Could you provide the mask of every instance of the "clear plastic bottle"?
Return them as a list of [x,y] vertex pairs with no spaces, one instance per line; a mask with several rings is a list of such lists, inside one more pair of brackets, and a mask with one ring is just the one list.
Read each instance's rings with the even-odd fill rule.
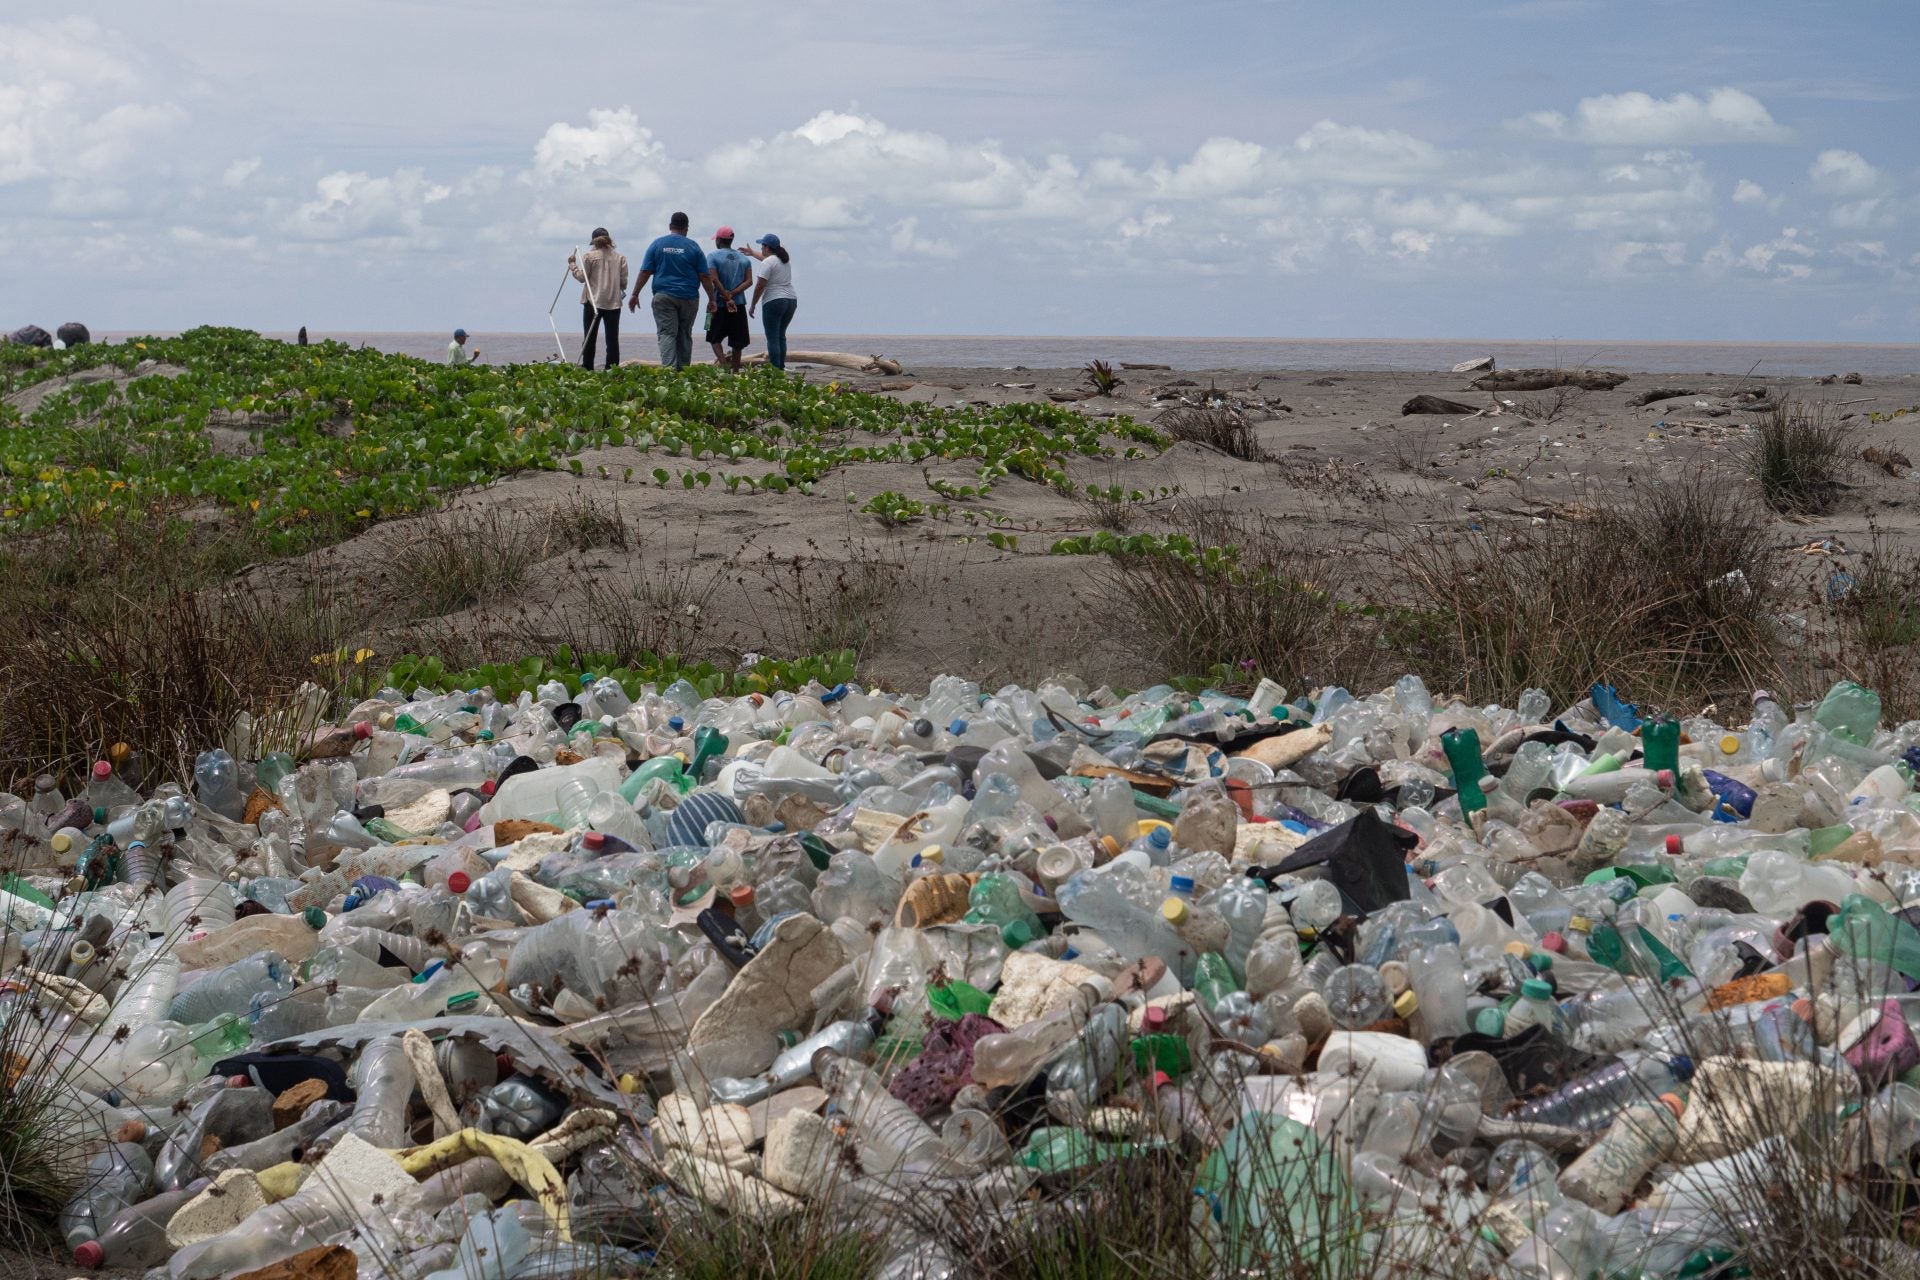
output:
[[1557,1183],[1559,1190],[1605,1214],[1616,1214],[1644,1176],[1669,1155],[1677,1136],[1682,1104],[1677,1096],[1667,1092],[1654,1101],[1629,1102],[1600,1139],[1560,1173]]
[[1049,1061],[1074,1041],[1086,1023],[1087,1011],[1076,1005],[1068,1005],[1004,1033],[982,1037],[974,1046],[971,1075],[974,1082],[988,1088],[1018,1085],[1032,1078]]
[[79,1189],[60,1214],[59,1226],[68,1248],[75,1248],[96,1239],[107,1230],[116,1215],[145,1197],[154,1173],[153,1163],[142,1146],[133,1142],[119,1142],[91,1158]]
[[251,955],[201,979],[175,996],[169,1007],[169,1020],[189,1025],[197,1025],[210,1021],[220,1013],[249,1014],[255,996],[263,993],[288,994],[294,987],[293,973],[283,957],[275,952],[265,951]]
[[174,886],[165,895],[165,913],[169,933],[182,938],[192,929],[214,932],[234,922],[235,910],[232,888],[226,881],[207,878],[190,878]]
[[1462,1035],[1468,1031],[1467,992],[1463,960],[1456,945],[1443,943],[1414,950],[1407,960],[1409,987],[1417,999],[1419,1023],[1427,1039]]
[[1268,893],[1264,881],[1244,876],[1235,876],[1208,895],[1203,904],[1212,908],[1227,924],[1230,937],[1223,951],[1239,981],[1246,983],[1248,958],[1264,931],[1268,908]]
[[240,821],[243,816],[245,800],[238,783],[238,769],[232,756],[224,748],[216,748],[202,753],[196,758],[194,770],[195,793],[201,804],[231,821]]
[[905,1103],[892,1096],[876,1072],[854,1060],[840,1055],[831,1049],[822,1049],[815,1055],[814,1072],[837,1105],[850,1117],[863,1171],[879,1177],[930,1164],[945,1150],[939,1136]]
[[377,1039],[362,1052],[357,1069],[357,1097],[353,1114],[347,1122],[346,1131],[377,1147],[393,1149],[408,1145],[407,1108],[415,1083],[415,1071],[399,1035]]
[[855,1057],[865,1052],[873,1043],[873,1029],[870,1022],[845,1020],[833,1023],[782,1051],[766,1073],[749,1079],[722,1077],[710,1082],[715,1102],[750,1105],[774,1093],[798,1084],[814,1074],[818,1055],[827,1052],[847,1057]]
[[1357,1030],[1386,1018],[1392,1011],[1392,1000],[1378,970],[1369,965],[1355,964],[1342,967],[1328,978],[1324,994],[1329,1009],[1337,1025],[1350,1030]]
[[1511,1038],[1536,1025],[1545,1027],[1555,1037],[1565,1041],[1571,1037],[1571,1026],[1554,999],[1552,983],[1540,978],[1528,978],[1522,981],[1519,999],[1506,1011],[1503,1036]]
[[137,1271],[163,1263],[174,1250],[167,1237],[166,1227],[174,1214],[209,1185],[211,1179],[201,1178],[180,1189],[161,1192],[121,1209],[96,1239],[84,1242],[74,1249],[73,1260],[76,1265],[90,1270],[104,1266],[124,1270]]
[[1114,1081],[1116,1070],[1128,1044],[1126,1009],[1116,1003],[1108,1003],[1095,1010],[1075,1039],[1048,1070],[1046,1088],[1049,1113],[1066,1123],[1083,1123],[1088,1113]]
[[1657,1099],[1660,1095],[1680,1090],[1693,1075],[1693,1063],[1685,1057],[1630,1050],[1608,1065],[1566,1084],[1545,1097],[1524,1104],[1513,1112],[1513,1118],[1591,1132],[1605,1130],[1631,1102]]

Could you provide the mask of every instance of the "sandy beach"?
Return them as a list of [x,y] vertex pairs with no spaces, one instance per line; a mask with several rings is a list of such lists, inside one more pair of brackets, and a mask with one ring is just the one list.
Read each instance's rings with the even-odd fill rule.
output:
[[[660,458],[627,448],[583,454],[583,474],[530,472],[457,497],[435,521],[543,520],[553,510],[587,502],[617,515],[629,531],[627,550],[568,551],[540,564],[532,593],[508,614],[582,619],[606,603],[586,600],[587,581],[622,584],[657,604],[664,591],[678,612],[669,637],[682,652],[716,656],[804,651],[818,645],[818,612],[834,599],[851,612],[838,629],[858,642],[864,675],[907,684],[947,670],[990,681],[1068,672],[1111,683],[1157,678],[1114,600],[1105,557],[1047,554],[1057,539],[1094,532],[1100,520],[1086,503],[1038,484],[1006,478],[983,500],[945,501],[927,482],[977,483],[969,465],[854,464],[833,471],[811,495],[664,489],[621,477],[645,474]],[[1920,377],[1869,378],[1863,384],[1636,372],[1614,390],[1489,392],[1472,388],[1473,375],[1314,371],[1287,374],[1126,369],[1115,395],[1070,400],[1074,412],[1152,422],[1179,405],[1219,400],[1243,411],[1265,458],[1248,462],[1197,442],[1178,442],[1159,455],[1072,463],[1073,480],[1146,495],[1124,512],[1129,533],[1185,529],[1197,510],[1251,518],[1325,554],[1328,585],[1371,597],[1389,590],[1404,540],[1500,522],[1576,518],[1646,485],[1702,472],[1734,492],[1754,489],[1742,462],[1758,396],[1812,403],[1857,431],[1857,446],[1920,457],[1920,414],[1873,422],[1920,403]],[[1857,565],[1875,537],[1895,548],[1920,542],[1917,477],[1862,462],[1834,510],[1819,517],[1772,517],[1771,532],[1781,548],[1828,547],[1790,565],[1813,581]],[[813,368],[806,377],[936,405],[1054,401],[1086,390],[1080,369],[915,369],[910,376],[870,376]],[[372,602],[403,600],[410,587],[373,569],[422,528],[420,519],[383,523],[318,555]],[[503,626],[500,607],[485,607],[382,637],[385,652]],[[859,509],[886,491],[936,508],[904,524],[889,524]],[[1476,412],[1402,415],[1404,403],[1420,394],[1458,401]]]

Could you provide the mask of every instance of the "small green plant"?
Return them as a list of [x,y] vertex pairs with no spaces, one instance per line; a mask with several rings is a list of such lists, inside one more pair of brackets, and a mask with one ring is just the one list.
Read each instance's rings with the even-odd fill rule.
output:
[[1114,368],[1107,361],[1096,359],[1089,362],[1083,369],[1083,380],[1096,396],[1111,397],[1124,383]]
[[922,518],[927,512],[927,504],[888,489],[876,495],[860,508],[863,513],[874,515],[883,525],[894,526],[904,525]]

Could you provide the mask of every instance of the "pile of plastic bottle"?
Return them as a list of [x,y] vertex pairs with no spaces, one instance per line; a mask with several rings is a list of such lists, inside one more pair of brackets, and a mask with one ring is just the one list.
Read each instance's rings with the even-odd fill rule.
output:
[[[80,1188],[58,1223],[75,1262],[193,1280],[344,1248],[358,1274],[444,1277],[605,1274],[642,1266],[688,1207],[761,1220],[932,1187],[931,1201],[1012,1216],[1104,1165],[1180,1154],[1219,1274],[1262,1274],[1275,1257],[1458,1252],[1457,1275],[1568,1277],[1723,1274],[1767,1228],[1764,1190],[1814,1143],[1837,1163],[1820,1195],[1844,1233],[1861,1168],[1904,1168],[1920,1136],[1920,930],[1919,723],[1883,727],[1878,697],[1849,683],[1798,709],[1757,692],[1745,724],[1645,716],[1603,686],[1563,709],[1531,690],[1512,709],[1436,701],[1413,675],[1382,692],[1118,693],[1065,681],[991,691],[945,676],[920,698],[845,686],[724,699],[587,677],[520,696],[392,690],[283,742],[243,717],[180,786],[134,791],[135,752],[116,746],[70,799],[51,777],[0,804],[7,857],[0,1013],[10,1086],[50,1096]],[[966,1276],[965,1259],[911,1214],[877,1214],[888,1280]]]

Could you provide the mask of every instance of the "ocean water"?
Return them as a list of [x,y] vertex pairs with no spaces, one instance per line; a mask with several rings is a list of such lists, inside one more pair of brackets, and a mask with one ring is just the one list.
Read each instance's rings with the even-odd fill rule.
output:
[[[1713,373],[1762,377],[1811,376],[1856,371],[1875,378],[1920,373],[1920,345],[1881,345],[1560,341],[1244,338],[1061,337],[790,334],[791,348],[888,355],[909,370],[936,368],[1076,368],[1092,360],[1164,364],[1180,370],[1302,371],[1307,370],[1438,372],[1469,359],[1493,354],[1500,367],[1591,367],[1650,373]],[[556,359],[552,332],[474,333],[468,340],[488,364]],[[309,332],[312,336],[432,359],[443,359],[449,335],[411,332]],[[624,356],[653,354],[653,331],[642,315],[621,332]],[[568,359],[578,358],[580,335],[563,326],[560,334]],[[292,339],[292,332],[268,335]]]

